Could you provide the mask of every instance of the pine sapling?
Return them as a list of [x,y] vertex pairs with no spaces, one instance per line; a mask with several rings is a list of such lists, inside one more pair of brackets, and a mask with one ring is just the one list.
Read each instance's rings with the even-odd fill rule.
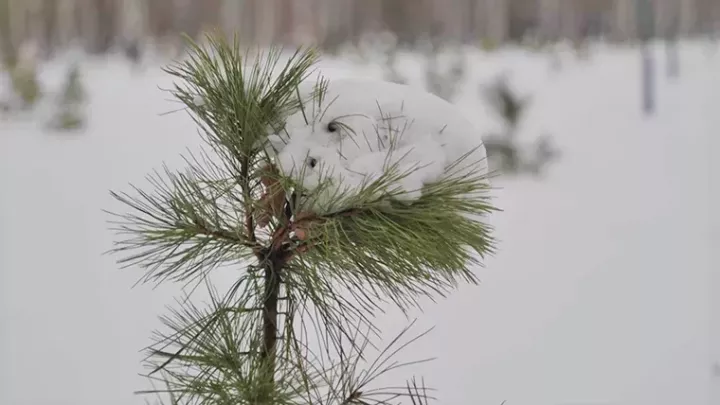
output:
[[[459,282],[478,282],[472,268],[494,249],[492,230],[482,219],[496,210],[490,202],[486,177],[470,175],[427,185],[422,197],[410,204],[395,204],[380,184],[399,176],[393,171],[352,195],[337,196],[344,203],[335,210],[318,213],[305,205],[306,191],[281,174],[272,155],[268,153],[268,134],[281,132],[285,118],[303,106],[297,96],[300,83],[308,78],[319,57],[311,48],[288,55],[275,49],[249,57],[236,40],[229,42],[222,37],[209,36],[206,48],[189,41],[189,58],[165,69],[177,80],[171,92],[190,112],[207,147],[203,152],[186,156],[187,169],[179,171],[166,169],[149,177],[152,191],[111,192],[130,211],[112,214],[114,227],[120,237],[113,250],[123,266],[138,266],[145,270],[144,282],[175,282],[206,286],[211,303],[201,306],[186,296],[162,320],[166,330],[157,332],[155,344],[148,349],[149,379],[162,382],[162,387],[141,392],[168,396],[171,404],[326,404],[330,405],[391,403],[404,398],[415,404],[426,404],[433,392],[415,377],[396,387],[377,388],[378,377],[409,364],[391,360],[397,352],[425,334],[406,340],[406,329],[372,360],[366,349],[375,347],[380,334],[372,318],[390,304],[405,310],[417,305],[418,298],[449,294]],[[242,270],[229,290],[221,292],[209,279],[220,265],[234,265]],[[319,83],[312,96],[322,98],[324,90]]]
[[497,167],[498,171],[508,174],[530,173],[534,175],[540,175],[545,166],[559,156],[559,152],[553,143],[550,135],[543,135],[538,138],[534,145],[533,153],[523,153],[522,145],[517,141],[517,133],[529,105],[529,98],[518,96],[510,85],[507,77],[500,77],[491,86],[484,91],[484,95],[497,114],[503,119],[505,126],[503,133],[486,135],[483,139],[486,147],[491,166]]
[[84,117],[83,110],[87,95],[81,81],[81,74],[78,64],[73,64],[68,70],[65,81],[57,100],[57,111],[50,124],[53,128],[61,130],[72,130],[80,128],[84,125]]

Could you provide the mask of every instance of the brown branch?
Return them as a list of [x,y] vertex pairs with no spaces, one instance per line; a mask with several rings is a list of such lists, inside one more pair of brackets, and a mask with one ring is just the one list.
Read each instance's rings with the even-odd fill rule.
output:
[[17,52],[12,41],[10,22],[11,20],[10,11],[10,0],[0,0],[0,53],[2,53],[2,66],[10,72],[12,72],[17,61]]

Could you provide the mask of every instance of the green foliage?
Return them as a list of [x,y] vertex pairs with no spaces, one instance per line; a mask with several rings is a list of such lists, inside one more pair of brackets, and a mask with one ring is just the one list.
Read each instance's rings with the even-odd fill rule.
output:
[[58,113],[54,122],[53,122],[55,129],[68,130],[72,130],[81,128],[84,124],[84,120],[82,116],[77,112],[73,110],[63,110]]
[[[253,54],[239,48],[239,41],[209,35],[207,48],[190,42],[190,56],[165,70],[178,80],[170,92],[187,107],[209,149],[186,157],[187,169],[176,171],[165,168],[149,177],[152,192],[134,186],[131,193],[113,192],[113,196],[128,207],[130,212],[114,213],[114,228],[120,237],[113,250],[123,265],[143,267],[146,282],[172,281],[207,285],[212,303],[202,308],[185,299],[162,320],[167,331],[157,333],[155,343],[148,348],[149,377],[162,382],[165,388],[143,393],[170,394],[172,404],[348,404],[383,403],[407,396],[414,403],[427,403],[429,390],[412,379],[405,387],[380,389],[372,386],[379,376],[405,365],[389,360],[408,343],[400,343],[406,331],[392,341],[373,363],[364,351],[379,334],[371,319],[381,302],[393,302],[403,309],[417,304],[416,297],[444,295],[460,282],[476,282],[471,268],[494,247],[490,227],[481,220],[494,209],[489,201],[487,179],[476,173],[446,179],[426,187],[420,200],[399,204],[394,183],[408,173],[399,173],[396,166],[390,167],[385,175],[353,192],[343,189],[329,190],[326,183],[308,195],[291,179],[267,174],[274,157],[267,154],[267,135],[283,130],[285,116],[324,96],[324,81],[318,82],[310,100],[300,100],[298,86],[310,75],[319,55],[312,49],[298,51],[288,57],[279,49]],[[220,295],[207,279],[214,267],[231,264],[245,267],[230,290]],[[284,212],[273,215],[266,228],[257,219],[263,212],[268,182],[281,185]],[[322,212],[312,211],[321,195],[328,203]],[[308,329],[314,330],[317,341],[309,336]]]
[[[295,95],[298,84],[310,74],[309,70],[317,59],[315,51],[297,52],[291,56],[282,70],[275,75],[274,69],[279,63],[283,53],[274,48],[266,54],[261,52],[252,63],[239,52],[239,43],[230,44],[218,37],[208,36],[211,51],[191,42],[189,59],[164,69],[167,73],[181,80],[183,84],[176,85],[172,93],[192,110],[194,118],[204,133],[206,139],[221,156],[239,164],[244,163],[244,169],[250,169],[253,161],[263,149],[262,144],[267,136],[268,127],[278,129],[284,116],[300,107],[300,102]],[[192,101],[199,96],[203,101],[201,106]]]
[[75,64],[71,66],[68,70],[64,84],[57,100],[57,111],[50,125],[56,129],[65,130],[72,130],[80,128],[85,124],[83,109],[86,98],[86,93],[82,85],[79,66]]
[[[445,42],[437,37],[430,37],[420,48],[425,63],[424,76],[424,84],[427,91],[450,102],[454,99],[467,76],[465,55],[461,48]],[[385,79],[392,82],[403,84],[408,84],[408,79],[397,68],[397,61],[400,49],[398,44],[388,46],[385,50],[386,59],[384,65]],[[448,67],[442,56],[452,56],[452,60]]]
[[499,46],[498,45],[497,41],[494,40],[488,37],[483,37],[480,42],[480,48],[487,52],[491,52],[497,50]]
[[[460,281],[477,282],[469,267],[479,263],[476,259],[493,250],[489,227],[474,217],[495,211],[488,201],[486,193],[488,185],[483,177],[453,179],[427,186],[423,195],[410,206],[401,203],[383,204],[392,197],[392,192],[378,193],[373,189],[383,189],[382,182],[394,183],[396,176],[391,175],[370,185],[351,201],[343,201],[344,208],[333,214],[329,214],[315,232],[318,240],[310,240],[314,248],[300,258],[298,265],[300,274],[327,278],[332,277],[352,291],[356,285],[370,285],[370,289],[357,298],[369,307],[388,299],[404,309],[419,295],[430,296],[447,292]],[[470,193],[474,199],[467,198]]]
[[41,98],[41,90],[36,71],[33,67],[17,65],[10,69],[10,74],[13,90],[20,98],[25,108],[31,107]]
[[514,92],[506,78],[499,78],[486,92],[486,98],[495,110],[497,114],[501,116],[512,130],[511,135],[514,135],[514,129],[518,126],[526,111],[529,103],[528,99],[520,97]]
[[521,153],[522,146],[517,141],[517,131],[527,110],[529,99],[518,96],[510,86],[506,78],[501,78],[485,91],[485,97],[498,115],[504,120],[506,127],[504,134],[494,134],[483,137],[491,167],[497,167],[499,172],[506,174],[530,173],[534,175],[539,175],[546,165],[558,157],[559,153],[553,144],[550,137],[546,135],[539,137],[535,144],[533,153],[529,155]]
[[75,64],[69,68],[61,95],[61,101],[68,104],[79,104],[85,101],[86,97],[86,93],[82,85],[79,65]]

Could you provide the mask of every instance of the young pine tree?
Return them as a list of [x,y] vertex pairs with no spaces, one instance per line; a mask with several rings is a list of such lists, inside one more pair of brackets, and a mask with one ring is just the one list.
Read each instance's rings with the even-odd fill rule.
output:
[[[279,175],[264,146],[269,133],[282,130],[284,117],[300,108],[297,85],[309,76],[318,58],[314,50],[298,51],[282,64],[284,53],[274,50],[246,59],[237,42],[208,36],[208,47],[190,44],[190,57],[166,69],[177,81],[172,92],[190,111],[209,149],[200,156],[188,156],[188,169],[151,177],[155,190],[134,189],[134,194],[113,193],[130,211],[117,215],[116,228],[122,236],[114,250],[123,265],[138,265],[146,271],[145,282],[206,283],[212,300],[204,308],[185,299],[163,321],[167,330],[159,333],[148,354],[149,377],[162,381],[164,388],[145,392],[167,393],[172,404],[323,404],[327,405],[389,403],[405,398],[415,403],[426,403],[430,392],[413,378],[391,389],[374,387],[377,377],[402,365],[389,360],[404,344],[396,337],[375,361],[364,363],[363,350],[376,342],[378,329],[372,323],[373,314],[390,304],[405,310],[417,304],[418,297],[448,294],[460,281],[475,283],[472,267],[494,247],[490,229],[481,219],[494,210],[489,202],[487,181],[482,175],[468,176],[425,186],[422,197],[410,204],[395,204],[385,186],[400,176],[393,170],[354,194],[338,195],[337,209],[319,214],[304,208],[306,193],[290,180]],[[228,263],[242,269],[231,289],[220,293],[206,278],[214,269]],[[324,86],[320,82],[313,97],[322,98]]]
[[550,136],[546,134],[540,135],[533,144],[534,148],[529,151],[523,151],[523,146],[517,141],[517,133],[526,113],[530,98],[520,96],[514,91],[505,77],[501,77],[485,91],[485,96],[489,104],[505,123],[504,133],[498,134],[491,134],[483,138],[491,166],[496,167],[501,173],[514,175],[528,173],[539,176],[548,164],[560,157],[560,152]]
[[84,124],[84,106],[87,96],[81,80],[81,74],[79,65],[74,64],[68,69],[64,83],[56,101],[56,111],[50,122],[50,127],[60,130],[73,130],[81,128]]

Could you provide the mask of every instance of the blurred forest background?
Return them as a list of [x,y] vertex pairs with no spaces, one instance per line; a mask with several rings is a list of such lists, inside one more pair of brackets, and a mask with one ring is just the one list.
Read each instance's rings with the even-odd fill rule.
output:
[[[557,59],[556,44],[568,44],[579,57],[587,57],[587,43],[595,41],[631,44],[657,39],[667,43],[670,72],[678,71],[677,43],[679,39],[695,37],[715,38],[720,26],[720,1],[716,0],[0,0],[0,41],[3,64],[0,87],[6,95],[0,95],[0,112],[25,111],[36,105],[46,92],[37,74],[40,64],[70,50],[92,55],[123,54],[135,64],[156,57],[180,58],[184,50],[181,32],[198,40],[203,32],[219,30],[229,36],[236,33],[248,45],[317,45],[327,54],[379,52],[384,55],[385,79],[406,84],[409,79],[397,69],[397,56],[402,49],[421,54],[425,64],[425,88],[452,103],[468,73],[465,45],[489,51],[513,42],[529,49],[549,51],[551,59]],[[501,79],[483,93],[507,125],[502,134],[486,134],[485,141],[491,158],[499,156],[496,166],[507,172],[526,170],[536,173],[559,154],[546,134],[539,138],[532,158],[522,163],[513,140],[527,104]],[[78,129],[84,126],[84,92],[78,54],[54,98],[57,102],[51,119],[41,119],[57,129]],[[651,113],[655,101],[650,85],[645,87],[645,110]]]
[[720,1],[714,0],[194,0],[0,0],[0,30],[5,58],[11,58],[13,52],[29,42],[43,55],[48,56],[63,46],[78,45],[93,53],[105,53],[118,46],[133,48],[141,42],[175,50],[179,43],[177,34],[183,32],[195,37],[205,30],[219,28],[228,33],[238,32],[243,40],[255,44],[317,44],[329,50],[341,44],[356,42],[367,32],[389,31],[395,33],[400,44],[412,44],[419,36],[429,34],[449,40],[495,46],[502,43],[530,38],[543,42],[564,39],[578,42],[586,38],[601,37],[609,41],[632,41],[640,36],[638,13],[648,9],[653,15],[652,37],[709,35],[718,29],[720,18]]

